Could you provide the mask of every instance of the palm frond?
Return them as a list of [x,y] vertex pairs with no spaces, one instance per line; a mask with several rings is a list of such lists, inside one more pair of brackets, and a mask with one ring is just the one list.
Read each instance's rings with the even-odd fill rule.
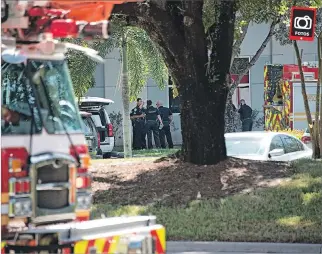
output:
[[133,100],[135,99],[145,86],[149,76],[149,69],[146,60],[143,56],[142,47],[138,43],[138,42],[135,38],[134,33],[129,29],[128,29],[125,36],[126,40],[127,49],[128,65],[128,77],[130,89],[130,99]]
[[[163,57],[160,52],[155,43],[153,42],[145,31],[139,28],[133,27],[129,27],[127,33],[128,41],[131,41],[131,45],[139,50],[141,54],[141,58],[142,62],[146,66],[148,74],[145,79],[151,78],[155,81],[159,88],[164,88],[168,79],[168,70],[163,59]],[[143,86],[135,86],[130,88],[136,95],[142,90]],[[133,67],[129,66],[129,70]],[[129,60],[130,62],[130,56],[128,56]],[[139,88],[141,90],[135,90]],[[146,79],[145,83],[148,81]]]

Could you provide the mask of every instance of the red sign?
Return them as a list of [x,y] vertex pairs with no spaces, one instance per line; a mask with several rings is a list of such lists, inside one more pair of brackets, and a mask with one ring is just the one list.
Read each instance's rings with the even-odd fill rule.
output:
[[[239,83],[242,84],[247,84],[251,83],[249,81],[249,72],[245,75],[244,75]],[[231,74],[232,83],[233,82],[235,82],[237,80],[238,76],[239,75],[233,74]]]
[[316,8],[303,7],[299,7],[293,6],[291,10],[290,31],[290,32],[289,36],[290,40],[294,40],[313,41],[315,36],[316,13]]

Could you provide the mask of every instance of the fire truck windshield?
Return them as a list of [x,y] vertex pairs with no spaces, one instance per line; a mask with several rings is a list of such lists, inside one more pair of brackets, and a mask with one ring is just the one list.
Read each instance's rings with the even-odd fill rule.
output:
[[32,133],[40,133],[43,126],[49,134],[62,134],[66,132],[71,133],[80,133],[82,132],[80,115],[74,97],[73,89],[66,62],[64,61],[28,60],[26,65],[5,63],[2,69],[2,132],[5,135],[12,135],[27,134],[31,133],[31,127],[33,127]]

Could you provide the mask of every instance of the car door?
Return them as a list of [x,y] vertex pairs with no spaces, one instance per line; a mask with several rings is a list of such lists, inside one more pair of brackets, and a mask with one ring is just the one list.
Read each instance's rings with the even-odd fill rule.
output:
[[303,150],[300,150],[303,148],[304,150],[304,147],[300,147],[298,144],[297,139],[287,135],[282,135],[282,140],[284,144],[285,150],[288,155],[289,159],[289,161],[291,161],[299,159],[303,157]]
[[300,141],[301,140],[295,139],[297,144],[299,148],[299,150],[297,154],[297,158],[299,159],[304,158],[311,158],[312,156],[312,150],[307,148],[307,146],[305,149],[305,145]]
[[94,151],[96,151],[98,147],[98,132],[97,132],[95,124],[91,117],[87,118],[89,124],[89,128],[90,127],[93,134],[93,147]]
[[289,155],[286,153],[283,141],[282,140],[281,135],[277,135],[272,138],[269,151],[271,151],[275,149],[282,149],[284,150],[284,154],[283,155],[270,158],[269,159],[269,160],[278,161],[288,161],[289,159]]
[[83,118],[82,118],[84,126],[83,127],[86,140],[88,146],[89,152],[92,152],[93,150],[93,142],[94,144],[93,139],[95,138],[94,135],[96,133],[93,133],[93,129],[91,127],[87,117]]

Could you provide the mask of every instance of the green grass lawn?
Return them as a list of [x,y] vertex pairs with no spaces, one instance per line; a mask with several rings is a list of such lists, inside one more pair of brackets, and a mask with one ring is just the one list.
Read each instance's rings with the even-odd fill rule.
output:
[[193,201],[185,207],[147,206],[129,206],[117,207],[110,204],[100,204],[93,207],[93,216],[98,218],[102,214],[109,216],[123,215],[152,214],[157,216],[158,222],[166,226],[168,240],[223,241],[254,241],[322,243],[322,162],[315,162],[306,160],[294,163],[294,174],[291,179],[287,179],[278,186],[254,191],[247,194],[239,194],[219,200]]
[[167,156],[174,153],[178,151],[180,149],[146,149],[144,150],[133,150],[133,156],[138,157],[162,157]]

